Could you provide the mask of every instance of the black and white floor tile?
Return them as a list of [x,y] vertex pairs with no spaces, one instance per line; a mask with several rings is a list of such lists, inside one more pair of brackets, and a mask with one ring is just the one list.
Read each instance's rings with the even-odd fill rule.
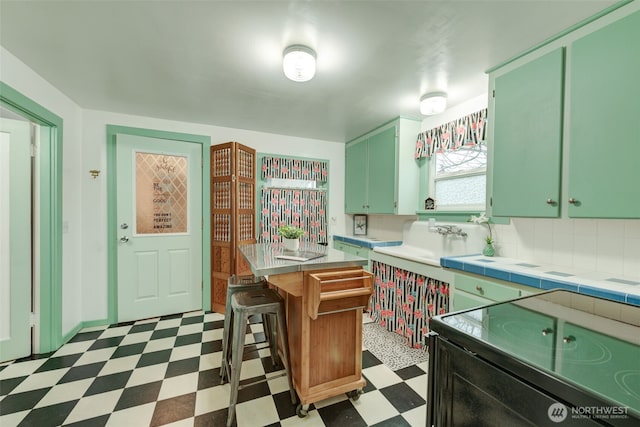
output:
[[[182,314],[83,330],[56,352],[0,365],[0,426],[91,426],[224,426],[227,418],[230,385],[219,385],[223,316],[216,313],[191,312]],[[238,427],[269,426],[424,426],[426,413],[427,363],[423,362],[393,371],[366,349],[363,353],[363,374],[368,383],[357,402],[342,395],[311,404],[307,418],[299,418],[290,400],[286,378],[273,373],[268,349],[245,353],[240,379],[249,382],[259,378],[275,378],[240,391],[236,408],[236,422]],[[263,339],[262,324],[253,324],[248,327],[247,343]]]

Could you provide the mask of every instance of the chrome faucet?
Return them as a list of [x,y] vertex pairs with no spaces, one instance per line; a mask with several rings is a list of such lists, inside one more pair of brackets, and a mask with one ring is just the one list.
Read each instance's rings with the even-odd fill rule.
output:
[[467,233],[465,232],[459,227],[451,225],[436,225],[435,228],[438,233],[445,236],[448,235],[455,235],[463,237],[467,237]]

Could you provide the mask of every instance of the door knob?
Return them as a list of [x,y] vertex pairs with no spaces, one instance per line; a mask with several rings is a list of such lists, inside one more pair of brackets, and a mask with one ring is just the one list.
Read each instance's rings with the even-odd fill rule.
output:
[[119,240],[120,240],[121,243],[127,243],[129,241],[129,237],[127,236],[121,236]]

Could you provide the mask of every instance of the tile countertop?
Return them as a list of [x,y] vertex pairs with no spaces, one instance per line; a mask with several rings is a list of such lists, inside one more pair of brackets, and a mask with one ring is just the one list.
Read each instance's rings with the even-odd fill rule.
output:
[[563,289],[575,291],[581,293],[636,305],[640,305],[640,280],[632,280],[625,278],[619,278],[612,274],[602,273],[572,272],[569,268],[558,267],[526,262],[516,259],[501,257],[488,257],[478,254],[464,256],[442,257],[440,263],[442,267],[453,269],[506,281],[545,290],[556,289]]
[[357,236],[337,235],[333,235],[333,239],[336,241],[340,241],[351,244],[372,249],[375,247],[398,246],[402,244],[402,240],[392,240],[378,239],[374,237],[362,236]]

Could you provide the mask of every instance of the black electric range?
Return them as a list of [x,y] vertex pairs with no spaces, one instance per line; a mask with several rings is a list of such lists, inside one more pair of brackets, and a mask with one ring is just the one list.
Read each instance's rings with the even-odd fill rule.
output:
[[433,317],[430,323],[429,349],[430,355],[427,425],[481,426],[502,425],[640,425],[640,307],[566,291],[557,290],[479,308]]

